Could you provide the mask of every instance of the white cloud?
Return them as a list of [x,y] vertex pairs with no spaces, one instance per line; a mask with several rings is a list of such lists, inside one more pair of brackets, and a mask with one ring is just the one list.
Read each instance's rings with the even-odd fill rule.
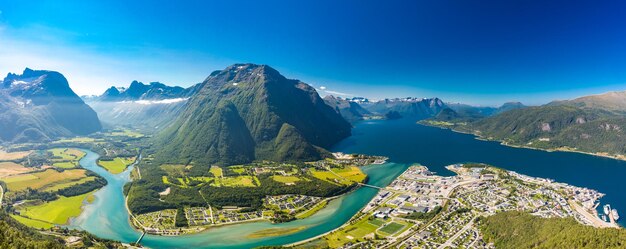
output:
[[133,102],[139,104],[143,105],[162,104],[169,104],[176,103],[188,100],[190,98],[171,98],[173,99],[154,100],[143,100],[135,101]]
[[353,94],[340,92],[336,91],[326,90],[323,92],[334,95],[347,96],[354,96]]

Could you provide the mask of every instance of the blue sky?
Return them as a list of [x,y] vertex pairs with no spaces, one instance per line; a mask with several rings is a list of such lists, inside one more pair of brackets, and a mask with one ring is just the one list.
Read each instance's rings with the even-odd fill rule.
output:
[[100,94],[110,85],[127,86],[133,79],[145,82],[158,81],[173,85],[188,86],[203,80],[210,72],[238,62],[249,62],[271,65],[289,78],[298,78],[317,87],[321,94],[335,93],[374,98],[397,97],[440,97],[447,101],[486,105],[494,105],[513,100],[533,104],[614,90],[626,90],[626,1],[532,1],[528,0],[488,1],[421,1],[417,0],[397,1],[330,0],[298,1],[29,1],[0,0],[0,73],[21,72],[26,67],[61,71],[68,79],[73,89],[80,94]]

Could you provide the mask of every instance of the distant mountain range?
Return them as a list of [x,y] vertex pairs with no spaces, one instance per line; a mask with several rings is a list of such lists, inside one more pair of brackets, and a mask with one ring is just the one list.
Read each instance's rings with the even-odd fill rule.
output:
[[0,83],[0,142],[38,142],[49,141],[56,138],[78,135],[84,135],[98,131],[102,128],[96,113],[73,92],[66,79],[62,74],[53,71],[33,70],[26,68],[21,75],[9,73]]
[[174,86],[168,86],[162,83],[156,82],[145,84],[137,81],[133,81],[128,88],[114,86],[108,89],[100,96],[82,97],[98,114],[104,124],[112,127],[119,126],[128,126],[138,128],[142,128],[148,131],[153,131],[166,126],[173,121],[185,106],[189,98],[197,92],[201,85],[196,83],[193,87],[185,88]]
[[478,117],[462,112],[446,111],[424,122],[433,125],[448,127],[459,131],[472,133],[488,139],[499,140],[511,145],[526,146],[536,148],[570,150],[593,153],[599,153],[612,156],[621,157],[626,154],[626,135],[623,131],[626,127],[626,92],[612,92],[604,94],[587,96],[571,100],[555,101],[545,105],[532,107],[523,107],[517,104],[515,108],[503,111],[490,116]]
[[158,145],[157,160],[174,163],[191,163],[202,166],[198,170],[204,170],[211,164],[229,165],[261,160],[285,161],[294,160],[317,160],[327,153],[326,148],[351,135],[351,125],[332,108],[326,104],[312,87],[300,81],[286,78],[269,66],[250,64],[235,64],[223,70],[213,72],[202,84],[202,86],[189,102],[173,124],[157,135]]

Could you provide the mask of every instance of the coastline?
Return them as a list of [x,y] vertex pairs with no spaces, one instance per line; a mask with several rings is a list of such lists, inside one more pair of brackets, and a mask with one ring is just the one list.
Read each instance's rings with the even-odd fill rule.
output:
[[502,140],[494,139],[490,139],[486,138],[479,134],[474,133],[467,131],[458,130],[451,127],[447,127],[427,124],[417,120],[416,124],[431,127],[448,130],[452,131],[456,133],[472,135],[476,140],[494,142],[499,142],[501,145],[509,147],[518,148],[530,149],[543,151],[550,152],[566,152],[579,153],[594,156],[613,159],[615,160],[626,161],[626,156],[617,156],[609,155],[605,152],[588,152],[570,149],[560,148],[556,148],[550,149],[534,147],[523,145],[509,144]]

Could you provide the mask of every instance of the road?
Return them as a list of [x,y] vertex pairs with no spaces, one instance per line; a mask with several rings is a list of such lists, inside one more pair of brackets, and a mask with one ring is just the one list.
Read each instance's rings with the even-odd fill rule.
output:
[[442,249],[443,249],[448,247],[453,248],[452,243],[466,231],[471,228],[473,224],[475,219],[478,216],[474,216],[465,226],[454,235],[451,237],[444,243],[437,248]]
[[2,205],[2,203],[4,195],[4,190],[2,186],[0,184],[0,208]]

